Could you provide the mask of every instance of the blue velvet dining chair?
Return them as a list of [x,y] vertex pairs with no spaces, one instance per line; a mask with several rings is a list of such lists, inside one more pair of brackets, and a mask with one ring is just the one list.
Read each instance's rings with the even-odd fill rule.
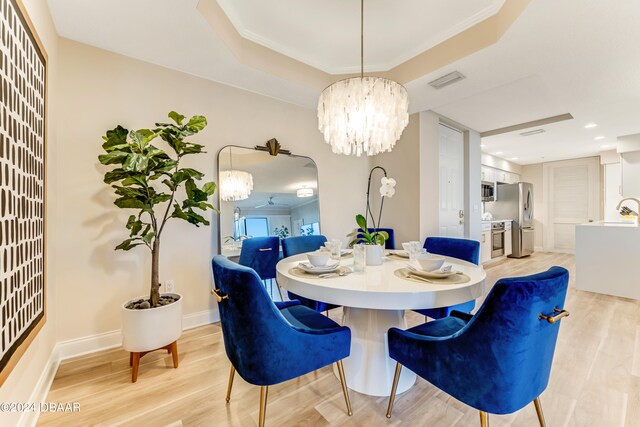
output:
[[[390,228],[368,228],[368,232],[371,233],[375,231],[385,231],[388,235],[388,239],[385,240],[385,249],[389,249],[392,250],[396,248],[395,245],[395,240],[394,229]],[[359,227],[358,231],[362,231],[361,227],[360,229]]]
[[[480,248],[480,244],[478,241],[458,238],[438,237],[428,237],[425,242],[423,247],[430,253],[457,258],[477,265],[479,264]],[[416,310],[413,310],[427,317],[438,319],[449,316],[451,312],[455,310],[467,313],[470,313],[475,307],[475,299],[467,302],[445,307]]]
[[217,298],[225,350],[231,364],[226,400],[229,401],[236,370],[243,379],[251,384],[260,386],[259,426],[264,426],[268,391],[269,386],[296,378],[333,363],[337,364],[348,415],[352,414],[343,368],[342,360],[350,355],[351,332],[349,328],[341,326],[330,319],[294,301],[287,302],[288,306],[278,309],[268,295],[255,271],[218,255],[212,259],[213,276],[216,288],[210,292]]
[[[323,246],[327,239],[324,235],[311,235],[309,236],[299,236],[286,238],[282,240],[283,255],[285,258],[302,253],[314,251]],[[330,310],[339,306],[306,298],[290,292],[288,292],[289,299],[299,301],[304,305],[316,311],[321,312]]]
[[547,388],[561,318],[570,315],[563,308],[567,290],[569,274],[565,268],[553,267],[547,271],[529,276],[501,279],[495,284],[477,313],[473,315],[454,311],[451,316],[423,324],[405,331],[395,328],[388,329],[389,356],[398,362],[386,416],[390,418],[400,372],[404,366],[455,398],[480,411],[481,425],[488,426],[488,413],[510,414],[534,401],[541,427],[545,425],[539,396]]
[[[280,238],[275,236],[269,237],[256,237],[243,240],[241,251],[238,263],[242,265],[253,269],[265,284],[267,280],[271,281],[276,278],[276,265],[279,259]],[[281,300],[283,299],[280,287],[276,284]]]

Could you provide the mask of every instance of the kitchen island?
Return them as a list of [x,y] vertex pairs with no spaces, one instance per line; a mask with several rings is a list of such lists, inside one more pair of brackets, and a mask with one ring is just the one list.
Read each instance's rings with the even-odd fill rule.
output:
[[600,221],[576,226],[576,268],[575,289],[640,300],[640,281],[637,276],[640,271],[640,228],[634,222],[612,221]]

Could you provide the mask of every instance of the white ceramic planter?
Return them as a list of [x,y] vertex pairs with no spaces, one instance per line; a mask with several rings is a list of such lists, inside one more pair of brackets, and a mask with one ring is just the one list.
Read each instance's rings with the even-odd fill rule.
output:
[[175,341],[181,336],[182,330],[182,304],[183,298],[180,294],[166,293],[162,295],[171,295],[180,297],[177,301],[171,304],[150,309],[141,310],[127,309],[125,308],[130,302],[149,297],[147,296],[141,297],[130,300],[123,304],[121,308],[122,314],[122,340],[124,349],[129,352],[143,352],[157,349],[165,346]]
[[378,266],[382,264],[383,260],[384,250],[384,246],[378,245],[365,245],[366,263],[367,266]]

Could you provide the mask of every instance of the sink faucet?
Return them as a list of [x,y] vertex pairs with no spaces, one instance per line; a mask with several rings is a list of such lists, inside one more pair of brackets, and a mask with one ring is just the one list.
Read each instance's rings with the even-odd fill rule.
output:
[[627,200],[631,200],[636,202],[638,204],[638,208],[637,212],[639,213],[637,217],[636,215],[635,222],[636,226],[640,226],[640,202],[637,198],[629,197],[621,200],[618,204],[616,208],[616,211],[620,209],[623,202]]

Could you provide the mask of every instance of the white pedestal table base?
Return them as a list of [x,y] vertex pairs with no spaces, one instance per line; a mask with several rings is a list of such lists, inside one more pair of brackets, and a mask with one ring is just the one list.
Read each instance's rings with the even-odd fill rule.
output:
[[[405,310],[384,310],[343,307],[343,325],[351,328],[351,355],[343,361],[347,386],[357,392],[373,396],[389,396],[391,389],[395,372],[396,362],[388,356],[387,335],[388,329],[392,327],[406,329]],[[397,389],[397,395],[412,387],[416,379],[416,374],[403,367]],[[334,364],[334,372],[338,377],[337,370]]]

